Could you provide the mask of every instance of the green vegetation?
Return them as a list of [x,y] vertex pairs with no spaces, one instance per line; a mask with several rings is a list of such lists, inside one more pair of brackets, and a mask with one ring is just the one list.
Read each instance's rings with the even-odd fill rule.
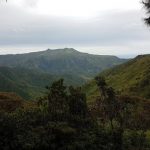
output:
[[49,83],[51,83],[56,80],[60,78],[65,78],[65,85],[71,85],[78,86],[83,84],[87,81],[91,79],[99,72],[105,69],[124,62],[127,60],[117,58],[117,57],[113,56],[104,56],[92,55],[84,53],[81,53],[73,49],[59,49],[57,50],[50,50],[44,51],[25,54],[11,55],[0,55],[0,78],[1,82],[0,87],[0,91],[7,92],[14,92],[23,97],[23,98],[28,100],[35,99],[40,96],[43,95],[45,86]]
[[[149,150],[150,148],[149,132],[150,128],[150,118],[149,120],[150,112],[150,102],[136,97],[124,96],[117,95],[114,90],[106,84],[104,78],[98,77],[96,79],[97,86],[99,90],[99,97],[97,97],[97,101],[92,105],[88,106],[86,102],[86,96],[80,87],[69,87],[65,86],[62,79],[54,82],[49,86],[46,87],[48,93],[43,97],[39,98],[37,104],[33,104],[33,107],[28,108],[20,107],[16,110],[4,111],[0,112],[0,148],[3,150],[14,150],[18,149],[23,150],[45,149],[58,150],[98,150],[96,149],[105,150]],[[6,96],[2,96],[3,99],[7,99]]]
[[29,100],[33,100],[39,97],[45,93],[45,85],[46,87],[47,83],[51,83],[55,80],[59,79],[60,77],[64,77],[65,81],[66,80],[65,84],[70,85],[74,85],[76,86],[84,83],[84,80],[80,79],[80,77],[69,75],[63,75],[57,76],[59,75],[53,75],[46,73],[40,72],[36,70],[27,69],[23,68],[15,67],[16,68],[4,67],[0,67],[0,80],[1,82],[0,87],[0,91],[7,92],[12,92],[16,93],[24,98],[24,99]]
[[[113,68],[103,72],[99,75],[106,77],[106,79],[107,83],[115,89],[117,90],[117,92],[124,94],[128,94],[134,96],[139,96],[150,99],[150,55],[141,55],[130,61],[126,63]],[[98,94],[98,89],[94,80],[85,85],[84,87],[84,91],[86,91],[89,101],[92,101]]]
[[[4,92],[0,93],[0,148],[3,150],[33,150],[37,149],[52,150],[104,150],[150,150],[150,101],[145,98],[150,98],[150,55],[143,55],[145,56],[140,56],[126,63],[109,70],[104,71],[88,84],[83,87],[78,87],[79,76],[72,77],[72,74],[64,75],[66,78],[70,78],[64,83],[63,79],[57,79],[61,76],[55,74],[55,76],[37,69],[27,69],[24,67],[19,66],[15,67],[0,67],[0,78],[1,80],[0,91],[13,91],[19,93],[27,99],[40,96],[36,101],[27,101],[13,93],[8,93]],[[73,82],[75,86],[68,86]],[[67,52],[72,54],[72,50]],[[49,86],[45,87],[49,81]],[[55,83],[51,81],[56,80]]]
[[111,56],[95,55],[84,53],[79,52],[73,49],[71,49],[65,48],[67,49],[63,49],[51,50],[49,49],[45,51],[30,53],[25,54],[9,55],[1,55],[0,58],[0,64],[1,66],[14,67],[21,67],[23,68],[36,70],[46,72],[52,74],[59,74],[57,75],[64,74],[79,75],[83,78],[90,78],[94,76],[98,73],[106,69],[111,67],[122,63],[126,61],[127,60],[117,58],[116,56]]

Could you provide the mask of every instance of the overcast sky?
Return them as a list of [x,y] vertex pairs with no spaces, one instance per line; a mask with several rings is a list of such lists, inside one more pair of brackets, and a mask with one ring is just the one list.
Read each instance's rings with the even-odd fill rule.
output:
[[43,50],[49,48],[57,48],[72,47],[80,51],[92,53],[97,54],[110,54],[120,56],[132,56],[146,53],[150,53],[150,29],[144,24],[143,19],[145,12],[141,3],[140,0],[9,0],[6,4],[6,0],[0,0],[0,54],[17,53],[22,53],[32,51],[36,51]]

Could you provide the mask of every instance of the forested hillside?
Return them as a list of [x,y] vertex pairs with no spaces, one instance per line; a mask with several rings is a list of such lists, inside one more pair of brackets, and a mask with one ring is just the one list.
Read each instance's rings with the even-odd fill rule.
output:
[[[66,82],[62,79],[57,79],[61,76],[52,75],[35,70],[27,69],[19,67],[0,67],[0,76],[2,83],[1,89],[12,90],[22,94],[22,96],[28,99],[35,96],[41,96],[35,101],[27,101],[13,93],[0,93],[0,147],[5,150],[17,149],[18,148],[22,150],[34,149],[71,150],[99,150],[149,150],[150,146],[150,111],[149,88],[149,71],[150,55],[146,55],[142,56],[139,56],[132,60],[126,63],[105,71],[96,76],[90,83],[82,87],[68,86],[71,80],[66,80]],[[72,82],[76,82],[72,77]],[[65,76],[63,77],[67,79],[69,77]],[[52,80],[57,80],[53,83]]]
[[73,85],[77,86],[82,84],[86,82],[82,79],[80,77],[67,74],[59,75],[52,75],[48,73],[44,73],[40,71],[28,69],[17,67],[12,68],[10,67],[0,67],[0,82],[1,80],[0,87],[0,91],[3,92],[12,92],[16,93],[24,98],[24,99],[29,100],[34,100],[39,97],[45,93],[45,88],[47,85],[52,83],[52,82],[61,78],[64,78],[65,80],[65,84],[68,85]]
[[2,150],[10,150],[14,149],[27,150],[41,149],[50,150],[99,150],[149,150],[150,146],[150,138],[149,134],[150,126],[150,101],[148,100],[137,97],[118,95],[113,88],[106,84],[105,80],[98,76],[95,80],[98,90],[100,96],[97,96],[97,100],[92,105],[88,105],[85,93],[83,93],[80,87],[75,88],[74,86],[69,87],[65,86],[62,79],[52,83],[53,84],[47,87],[47,93],[36,102],[28,107],[27,103],[25,108],[21,105],[22,101],[18,100],[18,96],[7,93],[0,93],[0,103],[3,104],[0,108],[0,118],[0,146]]

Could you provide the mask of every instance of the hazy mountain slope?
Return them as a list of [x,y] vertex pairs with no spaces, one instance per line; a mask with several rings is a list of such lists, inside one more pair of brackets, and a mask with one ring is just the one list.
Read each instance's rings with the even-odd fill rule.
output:
[[0,66],[19,67],[17,66],[22,67],[30,69],[37,69],[37,70],[53,74],[64,74],[79,75],[83,78],[88,78],[95,75],[100,72],[113,66],[116,65],[120,64],[126,61],[127,60],[116,58],[118,57],[112,56],[107,56],[93,55],[85,53],[81,53],[73,49],[69,49],[65,49],[49,50],[38,52],[24,54],[12,55],[1,55],[0,58]]
[[[105,77],[107,81],[107,83],[118,91],[122,93],[127,93],[132,95],[141,96],[146,98],[150,98],[150,55],[141,55],[130,61],[126,63],[113,68],[114,69],[110,69],[100,74],[101,75]],[[89,99],[91,99],[97,95],[98,95],[98,91],[96,85],[94,81],[91,81],[90,83],[84,86],[84,90],[87,92]]]
[[45,85],[51,82],[56,78],[54,76],[46,75],[44,75],[38,72],[25,69],[20,68],[16,68],[0,67],[0,80],[1,82],[0,87],[0,91],[9,92],[14,92],[27,99],[29,99],[35,97],[35,95],[40,95],[41,92],[43,92],[43,89]]

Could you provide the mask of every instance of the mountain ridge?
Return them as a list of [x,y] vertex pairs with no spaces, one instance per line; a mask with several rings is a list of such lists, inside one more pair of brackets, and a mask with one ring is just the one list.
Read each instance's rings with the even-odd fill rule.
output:
[[104,69],[107,68],[120,64],[126,61],[125,59],[119,59],[119,58],[115,56],[97,55],[90,54],[78,52],[77,50],[70,48],[72,49],[67,48],[67,49],[48,50],[44,51],[28,53],[24,54],[6,55],[0,55],[0,66],[17,67],[17,66],[27,68],[33,69],[37,69],[48,73],[60,74],[69,73],[73,73],[77,72],[82,74],[83,75],[87,74],[94,75]]
[[109,55],[99,54],[95,54],[84,52],[79,51],[73,48],[64,48],[60,49],[62,48],[58,49],[60,48],[56,49],[52,49],[48,48],[49,49],[39,51],[29,52],[19,53],[13,54],[9,53],[11,54],[1,54],[0,56],[12,56],[19,55],[32,54],[41,53],[46,52],[44,53],[49,52],[55,52],[53,53],[57,52],[61,52],[59,51],[63,52],[67,52],[71,53],[72,52],[80,54],[78,53],[82,54],[80,53],[84,54],[96,56],[107,56],[105,57],[110,56],[111,56],[121,59],[125,59],[127,58],[122,58],[121,56],[121,58],[117,56],[113,55]]

